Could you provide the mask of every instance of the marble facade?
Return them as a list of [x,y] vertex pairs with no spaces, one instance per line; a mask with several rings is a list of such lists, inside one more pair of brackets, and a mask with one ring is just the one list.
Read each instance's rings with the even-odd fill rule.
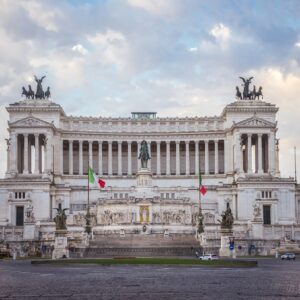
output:
[[[69,208],[67,222],[69,234],[83,234],[87,204],[87,172],[89,164],[106,182],[106,189],[100,190],[94,185],[90,190],[90,199],[93,235],[111,233],[119,235],[138,234],[144,231],[150,234],[192,234],[204,244],[220,239],[220,218],[228,205],[232,209],[234,220],[233,234],[244,240],[281,240],[287,238],[300,241],[300,189],[292,178],[281,178],[279,167],[279,141],[276,136],[277,128],[276,116],[278,109],[275,105],[259,100],[238,100],[226,106],[220,116],[187,118],[160,118],[154,113],[132,113],[132,117],[124,118],[80,117],[68,116],[60,105],[47,100],[22,100],[8,106],[9,118],[8,126],[9,136],[7,151],[7,169],[5,178],[0,180],[0,226],[4,236],[9,228],[22,228],[20,214],[29,204],[33,209],[34,219],[40,237],[46,239],[54,234],[55,228],[53,221],[56,207]],[[143,139],[147,141],[151,158],[148,170],[142,170],[138,159],[140,144]],[[201,237],[197,236],[197,218],[200,202],[203,211],[205,230]],[[199,199],[198,179],[200,171],[208,193]]]

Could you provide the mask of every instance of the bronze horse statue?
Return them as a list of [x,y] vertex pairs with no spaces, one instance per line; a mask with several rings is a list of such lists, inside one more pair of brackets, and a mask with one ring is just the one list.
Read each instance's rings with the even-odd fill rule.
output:
[[140,153],[138,158],[141,159],[141,167],[143,168],[147,168],[147,163],[149,159],[151,159],[150,155],[149,154],[147,142],[144,140],[141,142]]

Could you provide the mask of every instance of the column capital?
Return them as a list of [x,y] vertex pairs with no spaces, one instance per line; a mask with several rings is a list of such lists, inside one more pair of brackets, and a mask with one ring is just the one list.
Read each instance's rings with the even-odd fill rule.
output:
[[176,144],[180,144],[180,140],[176,140],[175,142]]
[[101,140],[102,141],[98,140],[98,144],[101,145],[102,145],[103,141]]
[[122,144],[122,141],[117,141],[118,145]]
[[73,143],[73,140],[69,140],[69,144]]
[[204,140],[204,143],[207,144],[209,143],[209,140]]
[[160,144],[161,142],[162,141],[158,140],[157,139],[156,144]]
[[23,133],[24,138],[25,137],[28,137],[29,134],[27,133]]
[[[40,134],[39,133],[35,133],[34,135],[35,137],[39,137]],[[17,133],[17,135],[18,135],[18,134]]]
[[168,146],[171,142],[172,141],[166,140],[166,144],[168,144]]
[[185,140],[185,144],[189,144],[190,142],[190,140]]
[[220,141],[217,139],[215,139],[214,142],[216,144]]
[[252,133],[247,133],[248,138],[251,137],[252,137]]
[[111,145],[113,141],[109,140],[107,141],[109,145]]
[[261,133],[257,133],[257,136],[261,138],[263,134]]
[[91,144],[94,142],[90,140],[89,139],[88,143]]

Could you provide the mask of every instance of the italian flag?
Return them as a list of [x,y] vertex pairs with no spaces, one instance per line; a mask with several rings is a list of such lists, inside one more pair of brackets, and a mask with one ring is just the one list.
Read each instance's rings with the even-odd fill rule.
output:
[[105,181],[104,181],[96,175],[92,168],[90,167],[89,166],[88,173],[88,180],[90,184],[94,184],[96,183],[98,184],[100,188],[104,188],[105,186]]
[[204,196],[206,194],[207,190],[203,184],[202,186],[202,179],[201,172],[199,169],[199,192]]

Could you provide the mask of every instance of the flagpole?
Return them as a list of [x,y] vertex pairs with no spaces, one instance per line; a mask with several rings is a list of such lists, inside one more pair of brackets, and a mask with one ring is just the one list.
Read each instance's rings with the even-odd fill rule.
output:
[[295,171],[295,181],[297,184],[297,172],[296,157],[296,146],[294,146],[294,157]]
[[199,202],[199,209],[198,222],[198,226],[197,230],[199,234],[200,233],[204,232],[203,223],[202,209],[201,204],[201,194],[200,190],[202,182],[202,178],[200,164],[199,162],[199,169],[198,186]]
[[87,176],[88,184],[87,205],[86,222],[86,230],[85,230],[87,234],[90,234],[91,230],[90,221],[90,217],[89,200],[89,175],[90,171],[88,166],[88,172]]

